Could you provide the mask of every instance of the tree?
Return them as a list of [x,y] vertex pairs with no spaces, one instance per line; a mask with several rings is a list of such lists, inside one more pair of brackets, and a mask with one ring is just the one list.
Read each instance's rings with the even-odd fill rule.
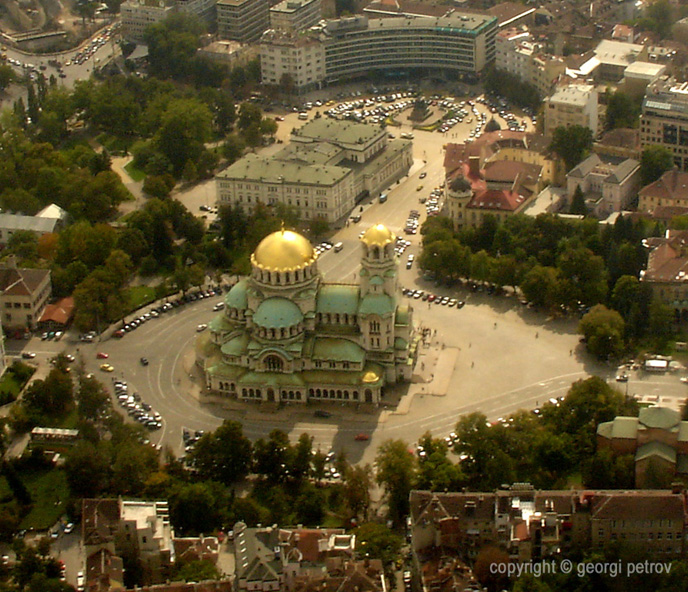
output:
[[633,128],[637,127],[640,112],[639,105],[633,101],[631,97],[622,91],[615,91],[609,96],[607,104],[605,127],[609,130],[619,128]]
[[645,186],[659,179],[663,174],[674,166],[673,157],[672,153],[666,147],[655,145],[651,145],[644,149],[641,156],[641,184]]
[[588,351],[600,359],[618,358],[625,348],[624,340],[625,324],[623,319],[619,313],[599,303],[591,309],[581,320],[579,324],[579,332],[583,334],[586,341]]
[[71,493],[76,497],[91,498],[97,497],[106,489],[109,472],[110,460],[95,446],[89,442],[81,441],[73,448],[65,462],[65,469]]
[[79,378],[79,388],[77,396],[77,408],[80,417],[87,420],[96,421],[102,412],[111,406],[109,393],[105,389],[101,382],[91,376],[86,375]]
[[586,204],[584,195],[580,185],[581,184],[577,185],[573,195],[569,211],[570,214],[578,215],[582,215],[584,216],[588,214],[587,206]]
[[211,580],[218,580],[220,577],[220,572],[213,562],[209,560],[196,560],[184,564],[177,573],[175,580],[180,580],[186,582],[201,582]]
[[557,272],[554,268],[537,265],[530,270],[525,276],[521,284],[521,288],[526,299],[530,302],[539,307],[549,307],[553,305],[555,301],[555,296],[559,281]]
[[408,502],[409,495],[414,483],[416,465],[414,456],[408,451],[406,443],[401,440],[387,440],[379,447],[375,462],[377,483],[384,487],[390,518],[397,525],[401,524],[409,509]]
[[508,572],[506,568],[509,562],[509,557],[506,552],[496,547],[488,546],[481,549],[476,557],[473,569],[473,572],[477,580],[491,592],[497,592],[508,588]]
[[367,464],[365,465],[350,465],[344,475],[345,487],[345,499],[353,517],[357,519],[359,518],[366,519],[371,501],[371,497],[370,492],[373,485],[373,472],[371,466]]
[[0,92],[4,92],[11,82],[13,82],[15,77],[14,75],[14,71],[11,66],[4,64],[0,65]]
[[189,536],[212,532],[221,525],[221,514],[220,510],[223,500],[217,485],[210,482],[184,484],[170,496],[170,506],[171,518],[174,525],[184,536]]
[[212,433],[204,435],[199,441],[191,455],[200,475],[207,479],[213,479],[229,485],[234,483],[247,475],[251,464],[252,452],[251,442],[243,434],[242,427],[239,422],[227,420]]
[[650,334],[655,340],[656,347],[663,348],[671,337],[674,318],[674,314],[672,308],[655,298],[651,303],[649,309],[649,330]]
[[585,158],[592,147],[593,139],[592,131],[590,128],[578,125],[574,125],[569,127],[559,126],[554,131],[553,138],[549,148],[553,150],[564,160],[567,171],[571,170]]
[[380,559],[385,566],[390,565],[398,556],[403,542],[401,538],[391,530],[384,525],[370,522],[362,525],[354,530],[356,537],[356,552],[361,556],[368,558],[375,558]]

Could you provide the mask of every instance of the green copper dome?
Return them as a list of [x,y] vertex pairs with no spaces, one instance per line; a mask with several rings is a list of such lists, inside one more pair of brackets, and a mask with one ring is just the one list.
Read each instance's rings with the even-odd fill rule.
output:
[[248,288],[247,280],[244,279],[239,281],[236,285],[232,287],[230,291],[225,298],[225,303],[227,307],[237,309],[244,310],[248,307],[247,300],[247,286]]
[[293,326],[299,323],[303,320],[303,315],[298,306],[289,300],[279,297],[274,297],[266,300],[261,303],[253,316],[253,320],[256,325],[266,328],[284,328]]

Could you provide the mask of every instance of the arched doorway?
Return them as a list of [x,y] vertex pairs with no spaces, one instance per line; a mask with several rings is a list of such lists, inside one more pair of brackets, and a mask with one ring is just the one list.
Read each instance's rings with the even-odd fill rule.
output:
[[279,372],[283,371],[283,360],[278,356],[273,354],[265,357],[264,361],[265,367],[268,371],[275,371]]
[[268,388],[267,393],[267,400],[270,402],[274,402],[275,400],[275,394],[273,389],[272,388]]
[[365,392],[365,401],[368,402],[372,402],[372,392],[370,389],[366,389]]

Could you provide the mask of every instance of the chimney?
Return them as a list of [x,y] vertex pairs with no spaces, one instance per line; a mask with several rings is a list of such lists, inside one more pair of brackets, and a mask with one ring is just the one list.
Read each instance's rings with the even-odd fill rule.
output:
[[480,156],[469,156],[469,173],[473,176],[480,176]]

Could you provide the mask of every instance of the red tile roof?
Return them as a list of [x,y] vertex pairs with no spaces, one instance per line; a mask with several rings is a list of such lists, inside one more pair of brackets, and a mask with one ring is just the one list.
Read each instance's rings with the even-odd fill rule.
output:
[[642,188],[639,193],[640,197],[646,196],[667,199],[684,199],[688,198],[688,173],[680,171],[676,168],[666,172],[656,181]]
[[35,292],[45,279],[50,274],[50,270],[44,269],[21,269],[13,267],[0,268],[0,290],[4,295],[15,296],[29,296]]
[[53,304],[49,304],[45,310],[39,321],[39,323],[51,321],[66,326],[70,321],[74,313],[74,299],[71,297],[66,297]]

